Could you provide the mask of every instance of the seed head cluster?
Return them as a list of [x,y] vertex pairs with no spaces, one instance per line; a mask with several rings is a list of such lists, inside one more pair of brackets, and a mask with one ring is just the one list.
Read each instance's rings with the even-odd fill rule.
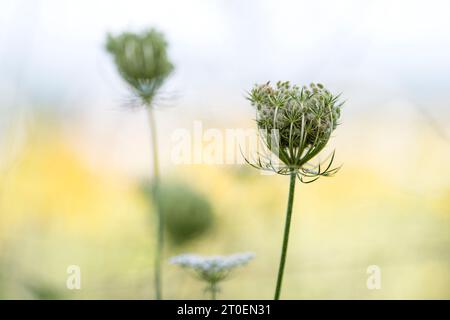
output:
[[125,81],[130,85],[133,90],[142,100],[146,105],[150,105],[157,91],[161,86],[166,78],[170,75],[174,68],[167,55],[167,43],[163,35],[154,29],[139,34],[126,32],[116,36],[108,35],[106,47],[107,51],[112,55],[119,72]]
[[[277,153],[280,160],[291,170],[298,170],[324,148],[338,124],[343,103],[339,101],[339,95],[334,95],[321,84],[312,83],[308,86],[300,87],[296,85],[291,85],[288,81],[284,82],[279,81],[274,87],[269,82],[255,85],[247,97],[256,110],[256,122],[266,146],[272,151]],[[276,136],[276,146],[274,142],[274,132]]]

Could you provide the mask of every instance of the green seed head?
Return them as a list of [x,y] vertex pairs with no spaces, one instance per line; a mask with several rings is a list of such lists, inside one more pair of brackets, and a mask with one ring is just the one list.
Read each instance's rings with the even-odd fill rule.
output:
[[167,44],[162,33],[153,29],[139,34],[126,32],[116,36],[108,35],[107,40],[106,49],[113,57],[116,65],[121,76],[131,87],[136,94],[141,98],[143,103],[148,106],[151,105],[153,99],[158,90],[162,85],[165,79],[170,75],[174,68],[167,55]]
[[[287,82],[277,82],[275,88],[268,83],[260,85],[255,85],[249,94],[248,99],[256,109],[256,120],[258,128],[262,133],[262,138],[268,149],[277,154],[284,166],[281,170],[274,170],[279,173],[300,172],[308,162],[324,148],[337,126],[342,104],[339,100],[339,95],[333,95],[321,84],[312,83],[308,86],[303,86],[301,90],[298,86],[292,86]],[[272,136],[276,131],[277,139],[275,146]],[[259,162],[259,167],[265,166]],[[271,165],[265,167],[274,169]]]

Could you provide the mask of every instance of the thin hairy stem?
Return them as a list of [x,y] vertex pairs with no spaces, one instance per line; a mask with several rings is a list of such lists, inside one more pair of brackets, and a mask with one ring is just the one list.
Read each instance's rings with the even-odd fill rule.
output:
[[287,208],[283,240],[278,273],[275,293],[274,300],[279,300],[281,291],[283,277],[285,264],[286,260],[289,236],[293,204],[295,189],[296,175],[296,171],[291,171],[290,176],[290,184],[289,191]]
[[161,259],[163,248],[163,216],[159,202],[159,167],[158,154],[157,135],[156,124],[154,115],[152,107],[147,109],[148,115],[148,119],[150,128],[152,149],[153,159],[153,179],[152,183],[153,199],[156,205],[155,206],[157,213],[157,221],[156,240],[154,268],[154,279],[155,295],[157,300],[162,299],[162,276]]

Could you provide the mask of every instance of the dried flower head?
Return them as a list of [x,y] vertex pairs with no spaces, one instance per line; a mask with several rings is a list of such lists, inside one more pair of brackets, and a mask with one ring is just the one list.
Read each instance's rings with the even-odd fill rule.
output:
[[125,81],[130,85],[134,92],[142,101],[145,105],[150,106],[157,91],[162,85],[165,79],[170,75],[174,68],[167,55],[167,44],[162,34],[152,28],[151,30],[140,34],[126,32],[116,36],[108,35],[106,49],[113,55],[115,63],[119,72]]
[[274,164],[272,160],[260,154],[256,163],[249,163],[259,169],[275,171],[280,174],[287,174],[296,173],[302,182],[311,182],[322,176],[329,176],[335,173],[339,168],[330,169],[334,158],[334,151],[324,171],[320,163],[315,166],[308,164],[326,145],[337,126],[343,102],[339,102],[340,95],[334,95],[321,84],[311,83],[309,87],[292,86],[287,82],[278,82],[274,88],[269,82],[261,85],[254,85],[247,98],[256,109],[256,121],[264,145],[280,159],[281,165]]
[[238,253],[228,256],[202,256],[191,254],[185,254],[174,257],[170,259],[171,263],[181,266],[181,267],[193,270],[198,278],[208,283],[206,290],[211,292],[214,300],[219,288],[217,284],[227,278],[232,270],[240,266],[246,265],[249,261],[253,259],[255,255],[252,253]]

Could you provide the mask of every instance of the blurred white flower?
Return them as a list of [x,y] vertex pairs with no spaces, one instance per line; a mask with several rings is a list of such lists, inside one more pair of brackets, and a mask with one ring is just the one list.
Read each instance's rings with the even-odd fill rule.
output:
[[254,258],[255,254],[250,252],[246,253],[238,253],[227,256],[203,256],[192,254],[184,254],[170,258],[170,262],[185,268],[193,270],[200,279],[209,283],[207,290],[212,292],[214,300],[216,294],[219,290],[217,286],[217,283],[225,279],[234,268],[245,265]]

